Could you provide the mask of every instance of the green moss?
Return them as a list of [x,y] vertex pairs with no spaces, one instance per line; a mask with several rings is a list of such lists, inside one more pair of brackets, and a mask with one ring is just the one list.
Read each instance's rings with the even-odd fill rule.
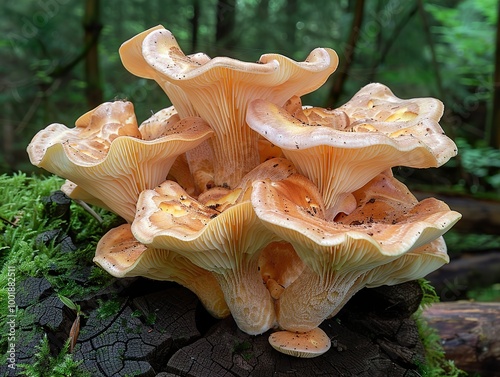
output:
[[35,354],[35,361],[31,364],[20,364],[19,368],[21,371],[19,376],[34,377],[44,377],[48,376],[57,377],[90,377],[90,374],[79,369],[79,367],[82,361],[75,361],[69,351],[69,341],[66,342],[57,356],[51,356],[50,347],[47,337],[45,336],[37,347],[37,351]]
[[[97,210],[104,220],[102,225],[79,205],[71,203],[71,218],[66,222],[61,219],[51,218],[46,204],[43,199],[59,188],[65,181],[55,176],[39,177],[19,173],[12,175],[0,175],[0,260],[2,264],[0,271],[0,286],[6,287],[9,280],[9,273],[13,272],[17,289],[20,289],[20,283],[28,277],[44,277],[49,281],[56,292],[76,301],[80,298],[101,289],[115,279],[93,264],[92,260],[97,242],[108,229],[121,221],[118,217],[104,210]],[[64,253],[55,240],[47,243],[37,241],[37,236],[49,230],[61,230],[66,234],[72,235],[76,250]],[[8,312],[8,292],[3,288],[0,292],[0,328],[4,330]],[[88,279],[83,283],[72,278],[75,271],[88,273]],[[0,349],[6,349],[7,338],[3,330],[0,339]],[[19,324],[24,323],[23,310],[18,310],[16,319]]]
[[[26,276],[45,277],[49,278],[48,270],[57,271],[57,276],[62,276],[74,270],[75,266],[84,263],[91,265],[96,243],[105,232],[107,228],[95,220],[78,205],[71,204],[71,218],[69,224],[64,223],[61,219],[52,219],[44,217],[44,204],[41,197],[47,196],[61,186],[63,180],[53,176],[45,178],[28,177],[24,174],[17,174],[12,176],[0,175],[0,204],[0,217],[5,220],[0,222],[0,234],[4,234],[0,239],[0,248],[3,252],[2,259],[4,266],[0,275],[0,284],[4,277],[7,266],[15,266],[18,277]],[[36,241],[36,237],[46,231],[61,229],[66,233],[75,235],[74,244],[86,244],[72,253],[62,253],[59,246],[52,242],[48,244]],[[52,279],[56,289],[64,287],[66,283],[56,279]],[[103,212],[108,224],[116,219],[114,215]]]
[[244,341],[245,342],[238,343],[234,345],[233,349],[233,353],[241,355],[245,361],[252,359],[253,355],[252,350],[252,346],[250,342]]
[[99,299],[98,302],[97,314],[99,319],[106,319],[116,315],[119,312],[122,305],[122,302],[116,298],[113,298],[109,300],[103,300]]
[[155,324],[155,323],[157,319],[157,314],[155,313],[149,313],[145,320],[146,324],[150,326]]
[[456,367],[453,361],[446,359],[443,348],[441,344],[441,340],[436,330],[430,327],[422,316],[422,312],[425,308],[433,303],[439,302],[439,298],[435,291],[434,287],[424,278],[419,280],[423,294],[423,298],[419,309],[414,315],[418,326],[420,337],[423,343],[425,351],[425,364],[420,365],[420,374],[424,377],[464,377],[468,375]]

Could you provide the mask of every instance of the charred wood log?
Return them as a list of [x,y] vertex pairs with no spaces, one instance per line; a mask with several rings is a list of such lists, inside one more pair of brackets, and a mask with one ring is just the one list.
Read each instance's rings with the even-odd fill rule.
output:
[[500,303],[486,303],[463,301],[456,302],[436,303],[423,312],[424,317],[432,328],[436,329],[442,340],[442,344],[448,359],[452,359],[459,368],[473,375],[478,374],[483,377],[500,377]]

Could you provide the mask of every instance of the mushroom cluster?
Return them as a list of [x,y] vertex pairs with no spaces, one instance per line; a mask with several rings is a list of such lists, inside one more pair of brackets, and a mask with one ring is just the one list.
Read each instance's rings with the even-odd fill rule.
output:
[[[177,282],[193,291],[212,315],[220,319],[231,314],[241,330],[254,336],[275,328],[293,334],[291,346],[280,332],[269,337],[274,348],[301,357],[315,357],[330,348],[318,346],[320,339],[329,341],[317,326],[333,315],[361,288],[396,284],[422,277],[449,261],[442,236],[461,216],[439,200],[430,198],[419,202],[392,174],[391,168],[398,166],[424,168],[441,166],[458,152],[454,143],[444,134],[438,122],[443,112],[442,102],[431,98],[401,100],[382,84],[368,84],[348,102],[335,110],[303,106],[300,97],[321,87],[339,64],[335,51],[318,47],[301,63],[277,54],[264,54],[257,63],[248,63],[225,57],[210,58],[204,54],[185,55],[170,32],[159,25],[140,34],[121,45],[120,54],[124,66],[135,75],[157,81],[174,105],[158,112],[139,125],[130,101],[107,102],[80,117],[73,128],[54,123],[38,133],[28,147],[29,159],[35,165],[67,179],[62,189],[69,197],[109,209],[125,219],[127,223],[108,232],[98,243],[94,262],[116,277],[140,276]],[[309,350],[298,350],[297,339],[307,339]]]

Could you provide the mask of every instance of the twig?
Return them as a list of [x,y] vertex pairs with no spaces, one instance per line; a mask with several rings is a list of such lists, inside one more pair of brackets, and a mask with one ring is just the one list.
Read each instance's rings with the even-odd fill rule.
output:
[[0,215],[0,220],[14,227],[18,227],[18,225],[1,216]]
[[81,206],[90,214],[101,224],[103,223],[103,220],[98,213],[93,210],[87,203],[81,200],[77,199],[72,199]]

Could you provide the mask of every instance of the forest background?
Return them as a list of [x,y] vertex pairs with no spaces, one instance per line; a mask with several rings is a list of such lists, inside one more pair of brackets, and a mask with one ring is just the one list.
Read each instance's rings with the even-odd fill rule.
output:
[[123,68],[117,51],[122,42],[159,23],[172,31],[186,54],[202,51],[213,57],[223,55],[254,62],[265,52],[279,53],[301,62],[314,47],[331,47],[337,51],[341,62],[339,68],[321,89],[305,97],[304,104],[328,107],[338,107],[368,82],[380,82],[388,86],[401,98],[433,96],[442,100],[447,109],[440,125],[459,145],[460,155],[447,164],[445,170],[423,174],[409,169],[400,169],[396,172],[402,179],[421,185],[431,185],[432,190],[444,190],[498,198],[500,194],[500,101],[499,86],[500,66],[498,34],[498,2],[494,0],[387,1],[383,0],[364,1],[234,0],[142,0],[120,1],[19,0],[3,3],[0,15],[0,86],[1,132],[0,173],[37,171],[29,163],[25,148],[36,132],[55,121],[71,127],[79,116],[106,100],[127,99],[134,103],[139,123],[171,103],[154,81],[137,78]]
[[[72,127],[78,117],[105,101],[127,99],[134,103],[138,121],[142,122],[161,109],[170,106],[168,98],[154,81],[134,77],[122,65],[117,51],[123,42],[148,28],[161,24],[174,34],[185,53],[205,52],[210,56],[228,56],[246,61],[257,61],[262,53],[278,53],[302,62],[315,47],[331,47],[339,54],[340,66],[323,87],[303,98],[303,104],[335,108],[346,102],[363,86],[371,82],[379,82],[389,86],[399,98],[434,97],[444,101],[446,111],[440,123],[445,131],[459,146],[459,155],[439,169],[394,168],[395,175],[415,191],[465,199],[465,208],[482,212],[481,221],[464,213],[464,219],[445,236],[451,256],[457,259],[467,253],[462,275],[444,276],[442,286],[435,289],[442,300],[469,299],[500,302],[500,289],[499,272],[500,228],[500,63],[500,29],[498,23],[500,0],[319,0],[315,1],[281,0],[19,0],[1,3],[0,9],[0,174],[14,175],[17,171],[49,175],[29,163],[26,147],[36,132],[55,122]],[[12,197],[7,194],[0,204],[0,224],[11,231],[16,250],[25,250],[31,256],[34,249],[29,242],[19,241],[14,216],[7,216]],[[45,260],[43,273],[50,274],[54,255],[66,260],[66,255],[55,252],[20,259],[19,274],[31,261],[37,267]],[[484,261],[474,267],[471,255]],[[12,193],[0,184],[0,193]],[[73,269],[74,259],[65,261]],[[34,226],[27,236],[37,233]]]

